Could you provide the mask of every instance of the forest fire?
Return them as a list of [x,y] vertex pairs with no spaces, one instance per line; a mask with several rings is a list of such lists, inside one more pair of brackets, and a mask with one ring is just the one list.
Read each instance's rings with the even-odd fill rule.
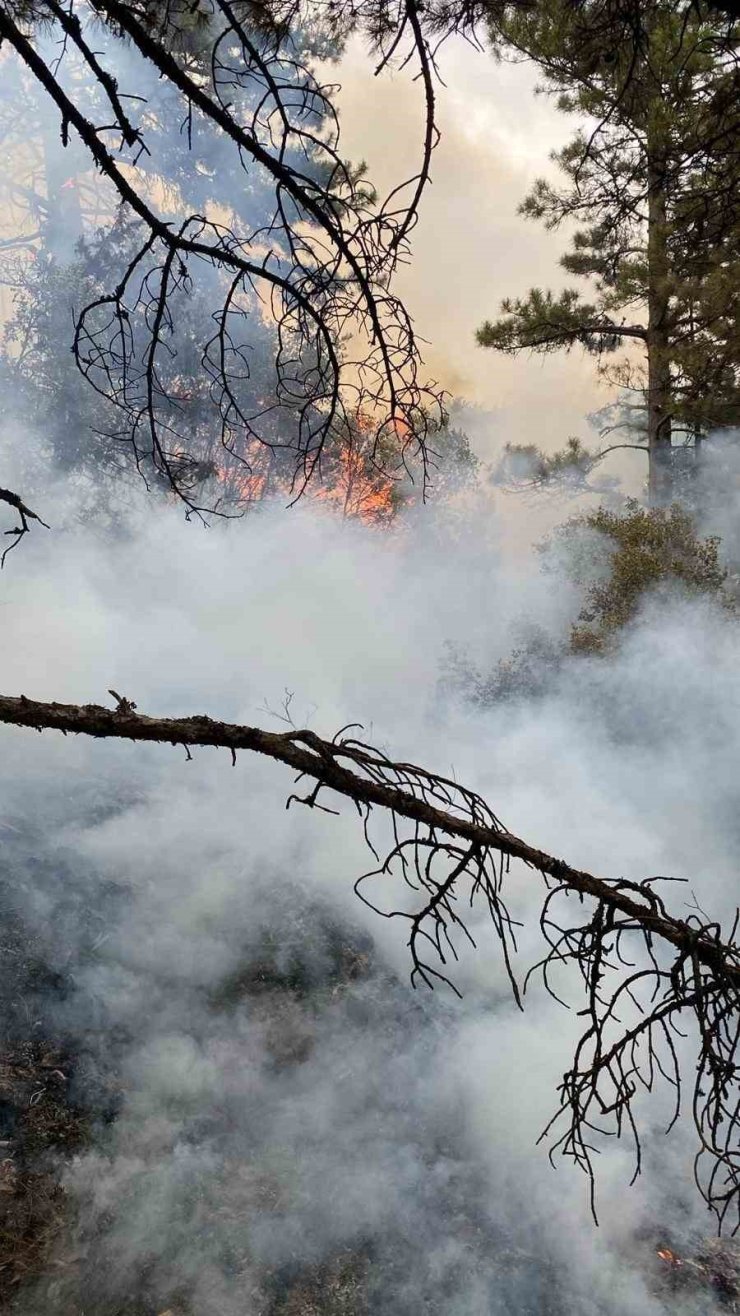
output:
[[[377,453],[375,426],[369,418],[354,418],[351,434],[327,450],[307,491],[307,497],[346,519],[358,520],[367,525],[387,525],[394,520],[402,501],[407,501],[406,495],[401,493],[400,480],[387,472],[387,465],[398,466],[403,437],[399,422],[394,425],[394,451],[390,452],[391,442],[385,438],[382,453]],[[214,466],[215,474],[226,495],[242,506],[251,506],[270,496],[278,496],[288,501],[295,499],[300,489],[292,471],[286,472],[277,453],[254,440],[238,458],[238,464]]]
[[[740,1114],[740,950],[737,915],[737,762],[740,755],[740,97],[740,0],[534,0],[256,5],[214,0],[0,0],[0,1036],[0,1316],[528,1316],[740,1316]],[[558,268],[582,283],[542,282],[560,221],[567,237]],[[591,382],[554,364],[574,349],[592,358]],[[524,465],[499,479],[501,447]],[[506,489],[532,493],[520,515]],[[436,215],[421,213],[433,177]]]
[[315,499],[337,511],[345,518],[355,518],[367,524],[387,524],[395,517],[399,503],[396,483],[372,462],[368,455],[356,447],[347,444],[340,452],[333,466],[331,478],[317,487],[312,495]]
[[672,1289],[677,1286],[683,1289],[708,1291],[726,1308],[734,1312],[740,1310],[740,1249],[732,1239],[707,1238],[700,1241],[690,1256],[681,1256],[671,1247],[664,1245],[656,1249],[655,1255],[660,1259],[662,1276]]

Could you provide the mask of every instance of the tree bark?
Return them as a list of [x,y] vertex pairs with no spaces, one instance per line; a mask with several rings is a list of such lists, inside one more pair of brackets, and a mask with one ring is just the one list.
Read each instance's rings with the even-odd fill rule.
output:
[[671,503],[673,493],[672,464],[671,378],[669,332],[669,259],[667,241],[666,169],[665,144],[659,140],[660,130],[652,125],[648,129],[647,144],[648,218],[648,317],[647,346],[648,372],[647,403],[647,429],[649,464],[649,500],[651,507]]

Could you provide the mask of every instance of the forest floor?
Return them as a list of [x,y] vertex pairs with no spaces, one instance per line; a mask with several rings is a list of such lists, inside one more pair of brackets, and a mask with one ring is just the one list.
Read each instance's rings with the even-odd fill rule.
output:
[[[84,1301],[87,1244],[78,1226],[75,1201],[65,1186],[65,1171],[75,1156],[94,1144],[102,1128],[113,1119],[119,1094],[114,1073],[101,1085],[87,1074],[89,1060],[70,1045],[45,1037],[39,1001],[51,990],[63,995],[65,985],[54,978],[10,918],[0,936],[0,954],[3,962],[2,1039],[0,1043],[0,1313],[51,1311],[60,1316],[154,1316],[199,1316],[183,1293],[163,1308],[140,1297],[112,1304]],[[634,1253],[624,1263],[642,1269],[649,1287],[671,1312],[679,1302],[692,1312],[740,1312],[740,1241],[676,1240],[654,1233],[635,1241]],[[368,1316],[373,1307],[368,1295],[373,1261],[371,1251],[336,1253],[313,1265],[266,1277],[264,1316]],[[310,1028],[301,1025],[301,1010],[317,998],[299,978],[276,974],[272,965],[253,965],[241,976],[224,984],[224,1001],[248,994],[253,1009],[268,1008],[274,1021],[274,1061],[280,1066],[300,1064],[310,1043]],[[372,970],[366,949],[345,944],[337,947],[332,979],[321,985],[321,993],[342,991]],[[537,1256],[525,1258],[527,1266],[538,1267]]]

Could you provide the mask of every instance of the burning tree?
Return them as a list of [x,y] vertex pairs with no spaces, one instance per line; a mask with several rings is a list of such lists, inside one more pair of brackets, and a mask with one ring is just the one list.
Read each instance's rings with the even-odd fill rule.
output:
[[[9,89],[0,102],[0,137],[8,152],[7,176],[1,181],[11,235],[0,249],[3,281],[11,289],[13,304],[0,365],[19,420],[43,436],[45,455],[61,472],[82,472],[102,495],[101,474],[122,475],[132,454],[145,480],[170,488],[165,472],[152,465],[151,453],[133,444],[115,401],[91,390],[66,351],[78,309],[106,295],[141,247],[141,226],[103,179],[98,185],[85,148],[55,150],[56,114],[32,76],[7,50],[3,62]],[[260,439],[231,422],[227,440],[219,400],[219,376],[203,358],[203,345],[213,337],[213,309],[226,290],[218,270],[200,269],[198,279],[173,291],[167,300],[172,329],[158,363],[160,421],[187,438],[187,446],[172,449],[169,468],[198,495],[237,511],[271,493],[293,497],[294,455],[284,438],[301,419],[276,397],[274,360],[277,344],[274,323],[256,299],[241,315],[244,345],[233,387],[253,410],[257,402],[263,414]],[[181,132],[181,95],[141,60],[136,85],[146,102],[149,154],[140,155],[136,171],[142,187],[164,204],[174,223],[193,210],[229,209],[234,227],[247,230],[270,223],[275,199],[268,180],[251,177],[245,187],[242,166],[231,167],[218,131],[203,124],[195,136]],[[376,446],[373,415],[357,416],[347,410],[346,424],[337,424],[323,455],[319,496],[331,499],[349,515],[391,516],[399,502],[397,460],[405,434],[397,425]],[[129,308],[130,359],[144,360],[150,338],[146,298]],[[323,59],[336,54],[337,44],[301,31],[292,39]],[[302,158],[289,158],[317,183],[326,176],[318,145]],[[91,111],[102,112],[100,88],[82,83]],[[141,280],[157,279],[156,257],[140,263]],[[319,142],[326,126],[326,112],[317,108],[315,133]],[[27,107],[22,129],[13,108],[20,99]],[[122,55],[115,47],[106,51],[116,72]],[[245,88],[253,112],[259,88]],[[308,369],[308,350],[303,351],[301,368]]]

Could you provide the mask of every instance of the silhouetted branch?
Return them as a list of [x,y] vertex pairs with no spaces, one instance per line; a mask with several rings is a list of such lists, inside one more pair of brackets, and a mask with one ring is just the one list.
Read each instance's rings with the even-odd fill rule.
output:
[[[443,416],[441,392],[420,379],[421,364],[411,317],[390,287],[399,262],[405,259],[436,140],[432,59],[412,0],[402,0],[392,26],[419,68],[428,107],[419,175],[395,190],[382,207],[341,155],[332,88],[322,86],[285,27],[250,28],[243,4],[216,0],[196,39],[170,15],[159,22],[146,1],[92,0],[90,7],[107,28],[108,42],[124,39],[180,106],[189,137],[195,124],[211,133],[231,167],[244,174],[243,198],[249,195],[256,172],[270,199],[258,222],[245,219],[238,191],[217,198],[223,214],[217,221],[205,210],[172,218],[163,212],[138,165],[144,152],[154,157],[144,105],[134,107],[109,67],[110,55],[94,49],[86,34],[84,1],[37,0],[32,16],[61,35],[61,52],[52,59],[15,16],[13,5],[0,3],[0,38],[35,77],[60,114],[62,145],[75,132],[95,166],[141,223],[141,241],[115,287],[81,310],[73,345],[78,367],[119,416],[112,436],[131,442],[138,465],[150,464],[191,511],[215,510],[197,501],[203,463],[191,453],[192,431],[177,383],[168,382],[177,348],[174,308],[201,276],[213,298],[215,331],[197,344],[225,450],[251,475],[256,455],[266,451],[289,463],[288,483],[297,498],[320,469],[326,444],[345,442],[351,418],[359,414],[375,423],[373,459],[396,478],[417,469],[426,481],[429,435]],[[250,325],[265,322],[275,330],[274,393],[266,399],[250,382]],[[82,62],[85,78],[64,76],[73,57]],[[107,121],[96,120],[94,88],[98,86]]]
[[30,531],[29,521],[35,521],[46,528],[50,528],[42,519],[27,506],[23,502],[19,496],[10,490],[0,488],[0,500],[15,509],[18,513],[20,524],[16,527],[4,532],[6,536],[10,536],[13,542],[0,554],[0,570],[4,566],[7,555],[16,547],[22,537]]

